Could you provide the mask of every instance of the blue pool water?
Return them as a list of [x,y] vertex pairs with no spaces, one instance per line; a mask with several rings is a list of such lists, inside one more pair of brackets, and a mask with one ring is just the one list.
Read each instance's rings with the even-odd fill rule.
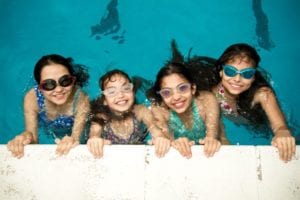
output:
[[[215,57],[219,56],[228,45],[238,42],[245,42],[257,47],[262,58],[262,66],[271,73],[274,87],[287,118],[291,121],[300,119],[300,90],[298,80],[298,68],[300,40],[300,23],[299,19],[300,7],[300,1],[294,0],[287,1],[283,0],[246,0],[242,1],[226,0],[199,1],[195,0],[186,1],[176,0],[147,0],[122,1],[112,0],[55,0],[49,1],[29,0],[23,1],[0,0],[0,22],[1,26],[0,37],[1,88],[0,97],[0,143],[5,143],[24,129],[22,109],[23,94],[33,85],[32,73],[35,62],[44,54],[58,53],[67,56],[73,57],[76,62],[88,65],[91,79],[86,90],[92,98],[98,96],[98,88],[97,83],[99,76],[109,69],[118,68],[125,70],[131,75],[139,75],[146,79],[153,80],[157,71],[170,56],[170,39],[176,39],[179,46],[183,53],[187,54],[190,47],[194,47],[192,53]],[[245,143],[268,144],[268,140],[261,138],[254,138],[239,127],[229,124],[227,130],[231,134],[245,134]]]

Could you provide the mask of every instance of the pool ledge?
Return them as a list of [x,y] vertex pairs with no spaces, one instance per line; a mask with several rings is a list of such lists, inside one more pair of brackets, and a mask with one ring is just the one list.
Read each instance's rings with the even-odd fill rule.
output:
[[156,158],[153,146],[114,145],[110,146],[105,146],[103,159],[94,159],[85,145],[76,146],[68,155],[59,157],[55,153],[56,145],[27,145],[25,156],[20,159],[13,158],[7,150],[5,145],[0,145],[0,199],[11,200],[22,199],[39,199],[43,200],[48,199],[104,199],[118,199],[127,199],[134,200],[147,199],[151,200],[162,199],[182,200],[187,199],[245,199],[300,200],[300,146],[297,146],[297,152],[292,161],[285,163],[279,160],[277,150],[271,146],[222,146],[214,157],[206,158],[203,153],[203,146],[192,146],[193,155],[191,159],[186,159],[173,149],[163,158]]

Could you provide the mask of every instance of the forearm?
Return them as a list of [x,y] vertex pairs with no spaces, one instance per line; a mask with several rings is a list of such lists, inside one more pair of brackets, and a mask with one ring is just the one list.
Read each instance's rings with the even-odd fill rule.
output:
[[86,124],[86,120],[79,120],[75,122],[73,127],[71,136],[75,141],[79,141],[82,133],[84,129]]
[[94,122],[93,122],[90,128],[89,137],[89,138],[93,138],[94,137],[99,138],[101,137],[101,133],[102,127],[98,124]]
[[148,128],[148,129],[151,134],[153,138],[158,137],[163,137],[169,139],[171,138],[171,136],[168,132],[166,128],[159,127],[155,125],[153,125]]

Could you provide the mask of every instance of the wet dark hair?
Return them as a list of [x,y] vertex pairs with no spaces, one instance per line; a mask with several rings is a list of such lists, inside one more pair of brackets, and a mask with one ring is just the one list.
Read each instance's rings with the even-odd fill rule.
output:
[[110,81],[112,81],[112,78],[117,75],[121,76],[128,80],[131,84],[132,82],[128,74],[123,71],[118,69],[113,69],[115,70],[108,71],[107,73],[100,77],[99,82],[99,88],[102,90],[104,90],[105,84]]
[[[104,101],[105,97],[102,93],[99,97],[94,100],[91,101],[91,120],[103,126],[106,123],[112,119],[117,119],[117,120],[126,118],[127,117],[132,115],[132,111],[127,112],[120,116],[116,116],[110,109],[107,105],[104,105]],[[114,69],[114,70],[109,71],[105,74],[99,78],[99,88],[103,91],[107,82],[112,81],[114,77],[118,75],[123,77],[129,81],[131,84],[132,82],[128,74],[123,71],[118,69]],[[135,85],[133,91],[135,92]]]
[[82,87],[86,85],[88,81],[89,77],[88,71],[87,70],[85,66],[78,64],[74,64],[72,58],[66,58],[60,55],[56,54],[49,54],[51,55],[46,55],[40,58],[36,64],[34,70],[34,77],[37,83],[39,84],[41,80],[41,72],[44,67],[51,64],[60,64],[64,66],[69,72],[72,76],[76,77],[76,79],[75,84],[80,86]]
[[188,59],[187,64],[188,67],[192,72],[197,80],[195,80],[198,88],[202,88],[198,85],[201,84],[203,88],[207,88],[211,90],[221,82],[220,71],[223,70],[223,66],[229,61],[238,57],[242,59],[246,59],[250,62],[252,62],[254,66],[257,70],[255,74],[255,79],[249,89],[240,94],[237,100],[237,111],[239,115],[248,120],[249,124],[246,125],[246,127],[255,132],[267,135],[270,134],[269,122],[265,112],[259,103],[253,106],[251,105],[255,94],[260,88],[265,87],[269,88],[273,92],[274,92],[270,84],[270,75],[264,70],[259,66],[260,61],[260,57],[255,49],[251,46],[247,44],[243,43],[237,43],[229,46],[217,60],[213,59],[214,58],[204,59],[205,57],[195,56]]
[[[147,98],[149,99],[151,103],[157,104],[161,104],[162,100],[162,98],[158,92],[160,92],[162,79],[167,76],[174,74],[177,74],[185,79],[192,84],[195,84],[194,80],[189,71],[186,67],[185,65],[184,58],[178,50],[177,47],[175,40],[172,40],[171,44],[172,52],[172,58],[168,61],[166,63],[159,71],[156,76],[156,79],[152,88],[150,88],[147,92]],[[198,95],[198,93],[195,94]]]

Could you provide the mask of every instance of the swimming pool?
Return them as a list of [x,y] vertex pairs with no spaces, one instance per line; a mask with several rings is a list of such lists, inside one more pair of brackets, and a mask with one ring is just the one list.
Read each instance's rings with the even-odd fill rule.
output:
[[[146,79],[153,80],[157,71],[170,56],[170,39],[176,39],[181,51],[187,55],[189,49],[193,47],[192,53],[215,57],[219,56],[228,45],[238,42],[245,42],[257,47],[262,58],[261,66],[271,73],[275,90],[288,119],[300,119],[299,95],[300,91],[297,73],[298,61],[300,24],[299,20],[300,2],[295,0],[286,1],[282,0],[275,1],[269,0],[246,0],[238,4],[234,0],[188,1],[173,0],[147,1],[142,0],[128,1],[106,0],[92,0],[88,1],[68,0],[39,1],[35,0],[20,1],[0,0],[0,21],[1,26],[0,39],[1,82],[0,117],[0,143],[5,143],[15,135],[21,132],[24,126],[22,110],[22,104],[24,93],[34,84],[32,74],[35,62],[44,54],[56,53],[75,58],[75,62],[88,65],[91,78],[86,91],[92,98],[98,96],[98,88],[97,84],[99,76],[109,69],[118,68],[125,70],[131,75],[139,75]],[[270,141],[260,138],[253,138],[245,135],[245,144],[250,139],[256,140],[256,144],[266,144]],[[229,126],[232,133],[241,132]]]

